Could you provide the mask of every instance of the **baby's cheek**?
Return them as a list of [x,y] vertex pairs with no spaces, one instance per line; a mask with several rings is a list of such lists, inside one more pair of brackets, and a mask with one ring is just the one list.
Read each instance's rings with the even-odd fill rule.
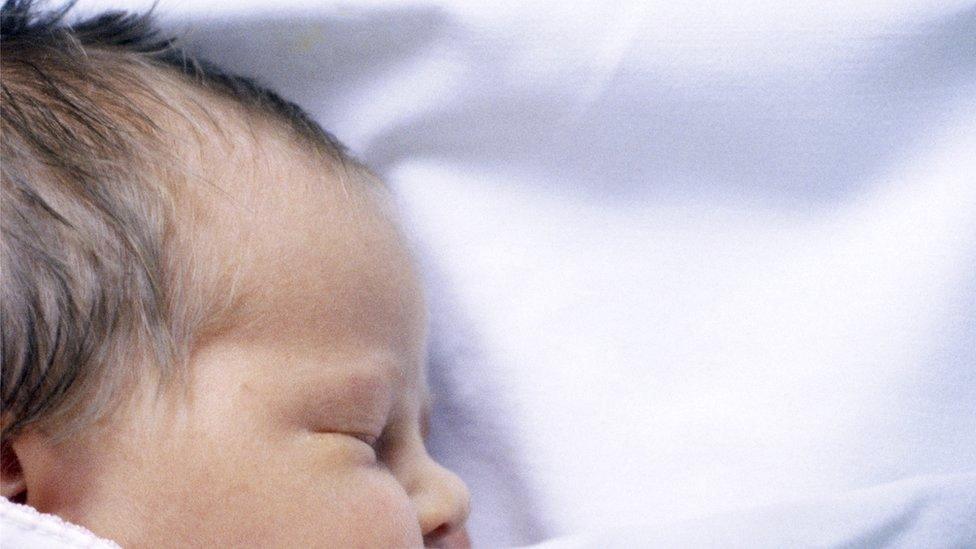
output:
[[[355,441],[326,438],[318,440],[312,438],[290,449],[293,453],[283,452],[277,456],[279,464],[287,459],[291,473],[288,479],[279,483],[280,497],[292,510],[288,513],[294,518],[292,530],[301,530],[303,525],[316,525],[317,529],[307,531],[307,538],[291,540],[283,545],[306,546],[346,546],[413,547],[423,546],[417,514],[411,500],[402,486],[387,469],[364,456],[365,445]],[[289,488],[281,491],[286,484]]]
[[265,470],[263,478],[256,482],[237,479],[235,490],[213,490],[212,495],[222,492],[219,497],[211,499],[212,509],[200,512],[200,516],[209,516],[208,524],[198,525],[204,530],[226,522],[211,540],[215,546],[322,547],[422,547],[422,538],[416,513],[409,498],[398,482],[377,466],[342,466],[329,469],[307,468],[297,460],[286,466],[283,458],[274,469]]
[[336,494],[341,502],[337,511],[343,515],[342,523],[348,537],[336,537],[347,541],[348,545],[386,547],[417,547],[423,544],[417,514],[412,502],[402,487],[388,471],[378,466],[359,467],[349,472],[340,485],[341,494]]
[[[226,446],[223,453],[188,450],[183,456],[183,466],[164,474],[158,509],[148,514],[158,521],[156,533],[181,534],[177,538],[202,546],[333,547],[419,547],[422,541],[417,515],[409,496],[388,470],[363,457],[362,444],[328,439],[289,439],[285,437],[272,440],[264,438],[261,445]],[[182,511],[182,516],[173,516],[176,510]]]

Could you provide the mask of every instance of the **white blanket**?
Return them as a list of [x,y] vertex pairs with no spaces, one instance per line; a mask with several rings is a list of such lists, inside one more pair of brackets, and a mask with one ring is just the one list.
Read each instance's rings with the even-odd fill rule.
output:
[[[932,490],[952,489],[971,498],[976,465],[976,8],[971,1],[888,0],[799,3],[738,0],[720,3],[376,0],[362,2],[161,0],[157,10],[196,52],[272,85],[305,107],[387,179],[398,193],[429,278],[433,316],[432,381],[438,394],[432,451],[467,480],[473,491],[472,535],[483,546],[522,544],[632,524],[699,525],[730,545],[884,544],[904,538],[923,545],[976,544],[966,508],[926,512],[924,521],[910,520],[914,491],[884,491],[888,507],[846,493],[915,478],[943,478]],[[705,517],[755,517],[760,507],[778,522],[777,538],[743,528],[722,528]],[[881,509],[873,529],[837,516],[837,500],[856,517]],[[797,500],[807,500],[793,537],[786,537]]]
[[69,523],[56,516],[40,513],[30,506],[13,503],[0,496],[0,546],[11,549],[61,549],[65,548],[80,549],[120,549],[117,543],[96,536],[85,528]]
[[802,501],[781,503],[753,510],[744,510],[671,524],[658,522],[650,518],[642,524],[611,528],[598,532],[561,538],[536,545],[532,549],[631,549],[637,547],[674,547],[703,549],[710,548],[720,549],[768,547],[786,548],[809,547],[843,547],[847,548],[880,547],[914,549],[925,547],[971,547],[976,537],[976,475],[949,477],[926,477]]

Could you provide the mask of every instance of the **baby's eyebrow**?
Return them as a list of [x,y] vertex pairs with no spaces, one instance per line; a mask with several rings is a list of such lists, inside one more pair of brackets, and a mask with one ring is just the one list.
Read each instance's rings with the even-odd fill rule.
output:
[[375,422],[382,418],[386,421],[395,402],[395,392],[391,378],[380,369],[372,366],[357,366],[353,367],[318,370],[316,379],[303,377],[298,383],[307,385],[311,412],[320,426],[333,426],[366,421]]

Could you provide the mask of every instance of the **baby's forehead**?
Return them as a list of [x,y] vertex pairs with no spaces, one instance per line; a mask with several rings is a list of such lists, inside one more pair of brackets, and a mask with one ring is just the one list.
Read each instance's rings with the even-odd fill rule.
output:
[[[337,158],[306,135],[300,134],[274,114],[251,109],[220,96],[190,87],[185,89],[187,109],[166,126],[178,165],[171,175],[178,231],[184,232],[184,239],[209,245],[219,258],[226,251],[231,256],[222,258],[231,265],[264,268],[288,263],[294,269],[311,260],[321,260],[315,266],[342,265],[344,274],[379,253],[390,261],[397,260],[402,243],[388,190],[380,179],[350,158]],[[264,252],[268,252],[257,265],[248,261],[257,259]],[[325,252],[334,254],[334,260],[325,262]]]
[[[270,120],[258,118],[247,121],[246,133],[220,138],[201,152],[208,180],[195,183],[193,203],[201,210],[187,222],[205,257],[216,258],[229,286],[238,294],[236,309],[260,324],[275,322],[303,331],[315,329],[338,333],[359,329],[373,337],[408,339],[426,323],[426,311],[416,269],[401,233],[386,188],[370,173],[320,154]],[[243,131],[239,118],[222,131]]]
[[429,398],[425,378],[427,310],[417,273],[385,194],[375,180],[320,159],[261,124],[254,132],[260,142],[215,158],[227,160],[210,168],[216,190],[206,189],[200,200],[211,203],[204,222],[195,222],[199,245],[210,249],[201,255],[217,263],[223,278],[218,285],[234,296],[228,304],[229,317],[215,332],[237,356],[220,358],[219,364],[249,363],[256,375],[264,371],[258,365],[279,364],[278,374],[256,378],[251,386],[264,386],[269,395],[299,395],[295,405],[322,413],[380,416],[384,408],[407,397],[418,406],[422,418],[429,414]]
[[221,302],[224,313],[211,329],[213,333],[240,332],[241,336],[263,344],[300,342],[312,360],[333,353],[377,352],[421,362],[426,333],[426,308],[416,269],[400,232],[388,190],[376,176],[352,160],[337,157],[274,113],[256,110],[222,96],[176,81],[170,93],[184,93],[180,115],[164,121],[183,172],[171,174],[175,209],[172,254],[192,256],[186,285],[205,288],[201,299]]
[[292,140],[278,136],[273,128],[260,127],[255,130],[256,140],[232,151],[217,151],[210,171],[216,177],[195,192],[203,195],[199,201],[207,205],[212,223],[200,228],[222,239],[222,244],[238,256],[228,260],[265,282],[282,284],[302,278],[303,284],[292,289],[312,292],[324,290],[320,283],[367,288],[385,282],[398,285],[412,283],[413,267],[384,188],[357,171],[315,154]]

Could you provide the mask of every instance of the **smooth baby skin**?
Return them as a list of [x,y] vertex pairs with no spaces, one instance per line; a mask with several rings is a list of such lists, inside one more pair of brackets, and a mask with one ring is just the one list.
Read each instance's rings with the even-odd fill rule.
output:
[[235,295],[228,321],[197,339],[189,362],[186,391],[172,390],[157,398],[154,383],[144,383],[126,405],[87,434],[53,446],[39,433],[27,434],[16,445],[24,467],[29,504],[78,523],[125,546],[400,547],[468,545],[464,524],[469,511],[469,496],[462,480],[433,461],[423,446],[430,398],[425,380],[426,310],[416,272],[387,206],[386,191],[374,181],[350,181],[346,175],[296,150],[290,141],[269,139],[259,153],[265,160],[249,164],[253,169],[216,173],[222,191],[209,196],[208,217],[195,228],[233,274],[227,293]]

